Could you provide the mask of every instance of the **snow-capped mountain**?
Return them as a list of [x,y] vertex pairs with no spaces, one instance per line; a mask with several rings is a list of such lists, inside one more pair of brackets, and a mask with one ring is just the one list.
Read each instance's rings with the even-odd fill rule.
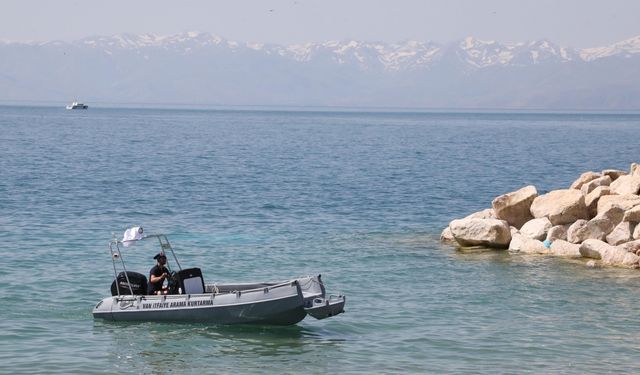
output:
[[640,35],[614,44],[610,46],[583,49],[579,53],[580,57],[585,61],[592,61],[598,59],[617,55],[621,55],[627,58],[640,54]]
[[355,64],[366,70],[380,66],[390,70],[412,69],[429,66],[438,62],[445,53],[455,53],[464,62],[476,68],[483,68],[497,65],[504,66],[515,66],[572,61],[576,60],[589,61],[620,54],[627,56],[640,54],[640,36],[616,43],[609,46],[583,49],[574,49],[560,46],[547,40],[506,44],[493,41],[485,41],[469,37],[461,41],[448,44],[440,44],[433,42],[408,41],[401,43],[374,43],[351,40],[347,41],[332,41],[284,46],[226,40],[221,36],[200,32],[187,32],[168,36],[150,34],[122,34],[84,38],[71,44],[78,46],[85,46],[111,53],[118,49],[131,50],[143,50],[147,48],[159,48],[176,52],[189,53],[196,49],[214,48],[241,49],[248,49],[261,52],[267,55],[277,55],[289,58],[299,62],[307,62],[314,59],[331,57],[332,61],[339,64]]
[[360,42],[353,41],[330,41],[322,43],[309,43],[302,45],[295,45],[284,47],[276,47],[280,55],[288,57],[300,62],[307,62],[317,58],[330,57],[333,62],[340,64],[354,64],[363,69],[383,68],[391,70],[409,69],[423,66],[427,67],[437,56],[441,49],[439,45],[429,42],[410,41],[403,43],[392,44]]
[[72,42],[57,41],[25,43],[0,42],[0,100],[64,100],[79,97],[86,101],[123,102],[187,102],[219,104],[347,105],[442,107],[593,108],[640,108],[640,36],[602,47],[579,49],[560,46],[548,40],[513,43],[486,41],[470,37],[450,43],[423,41],[408,41],[397,43],[370,42],[351,40],[285,45],[233,41],[214,34],[199,32],[186,32],[167,36],[151,34],[124,34],[90,37]]
[[72,43],[75,45],[82,45],[113,52],[113,49],[140,49],[152,47],[167,49],[184,50],[195,47],[202,48],[212,46],[217,46],[224,42],[224,39],[218,36],[206,33],[193,32],[184,33],[166,36],[159,36],[151,33],[143,34],[132,34],[128,33],[106,36],[88,37]]
[[482,41],[469,37],[459,43],[459,49],[468,63],[476,67],[481,68],[497,65],[506,66],[520,66],[532,64],[539,64],[552,62],[565,62],[572,61],[577,55],[575,51],[557,45],[546,40],[524,43],[506,44],[502,44],[492,41]]

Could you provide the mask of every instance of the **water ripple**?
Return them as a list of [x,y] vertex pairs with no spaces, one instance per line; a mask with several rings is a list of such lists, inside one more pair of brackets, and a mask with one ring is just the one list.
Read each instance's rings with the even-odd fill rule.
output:
[[[637,271],[586,268],[583,262],[531,256],[511,256],[503,252],[461,252],[438,242],[439,231],[452,219],[488,207],[494,196],[534,183],[540,192],[568,186],[581,171],[611,168],[627,169],[640,138],[639,115],[462,114],[199,111],[95,109],[79,114],[53,108],[0,107],[0,235],[3,265],[0,269],[0,300],[4,301],[0,326],[0,372],[7,373],[387,373],[635,373],[640,363],[636,332],[639,327],[635,303],[640,296]],[[300,275],[321,273],[330,290],[348,295],[346,313],[332,320],[306,320],[294,327],[223,327],[182,324],[112,324],[92,320],[91,307],[106,294],[113,275],[106,245],[112,234],[132,225],[143,225],[148,231],[168,233],[185,266],[200,266],[210,281],[280,280]],[[144,273],[151,266],[154,250],[139,248],[127,255],[133,269]]]

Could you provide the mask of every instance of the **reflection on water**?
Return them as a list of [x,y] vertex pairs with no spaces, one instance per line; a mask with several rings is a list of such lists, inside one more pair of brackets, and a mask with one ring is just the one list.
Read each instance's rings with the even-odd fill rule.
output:
[[167,324],[120,322],[105,322],[95,321],[93,329],[96,336],[108,337],[109,356],[117,360],[119,369],[128,368],[136,370],[150,369],[154,373],[163,373],[172,372],[177,368],[195,368],[214,362],[216,356],[224,355],[224,364],[228,366],[247,357],[265,357],[271,361],[281,357],[284,361],[293,362],[317,355],[328,355],[337,354],[340,350],[340,345],[348,339],[337,332],[320,327],[286,326],[266,326],[248,325],[226,326],[209,326],[197,324]]

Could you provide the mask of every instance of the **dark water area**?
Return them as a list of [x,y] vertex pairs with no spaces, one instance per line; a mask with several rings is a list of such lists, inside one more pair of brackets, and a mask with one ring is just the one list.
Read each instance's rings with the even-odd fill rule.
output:
[[[0,301],[0,373],[438,373],[634,373],[640,367],[638,270],[588,269],[583,262],[495,252],[462,252],[439,242],[439,234],[450,220],[489,207],[494,197],[533,183],[540,193],[569,186],[582,171],[613,168],[627,170],[631,162],[639,162],[640,114],[447,113],[121,109],[93,109],[78,111],[39,107],[0,107]],[[280,280],[321,273],[329,291],[347,294],[347,313],[320,322],[309,318],[292,327],[247,326],[229,327],[181,324],[118,324],[95,321],[90,313],[96,302],[108,295],[113,273],[107,245],[110,237],[134,225],[142,225],[148,233],[167,233],[184,266],[199,266],[208,282]],[[132,269],[144,273],[153,265],[153,250],[131,253]]]

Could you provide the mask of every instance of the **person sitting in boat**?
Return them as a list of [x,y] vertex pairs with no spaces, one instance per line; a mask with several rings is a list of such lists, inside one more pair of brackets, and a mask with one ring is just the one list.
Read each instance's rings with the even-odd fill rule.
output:
[[159,294],[167,294],[163,287],[164,280],[170,277],[170,273],[166,266],[167,260],[166,255],[162,252],[155,255],[154,258],[156,261],[156,265],[151,268],[148,286],[148,294],[152,295]]

